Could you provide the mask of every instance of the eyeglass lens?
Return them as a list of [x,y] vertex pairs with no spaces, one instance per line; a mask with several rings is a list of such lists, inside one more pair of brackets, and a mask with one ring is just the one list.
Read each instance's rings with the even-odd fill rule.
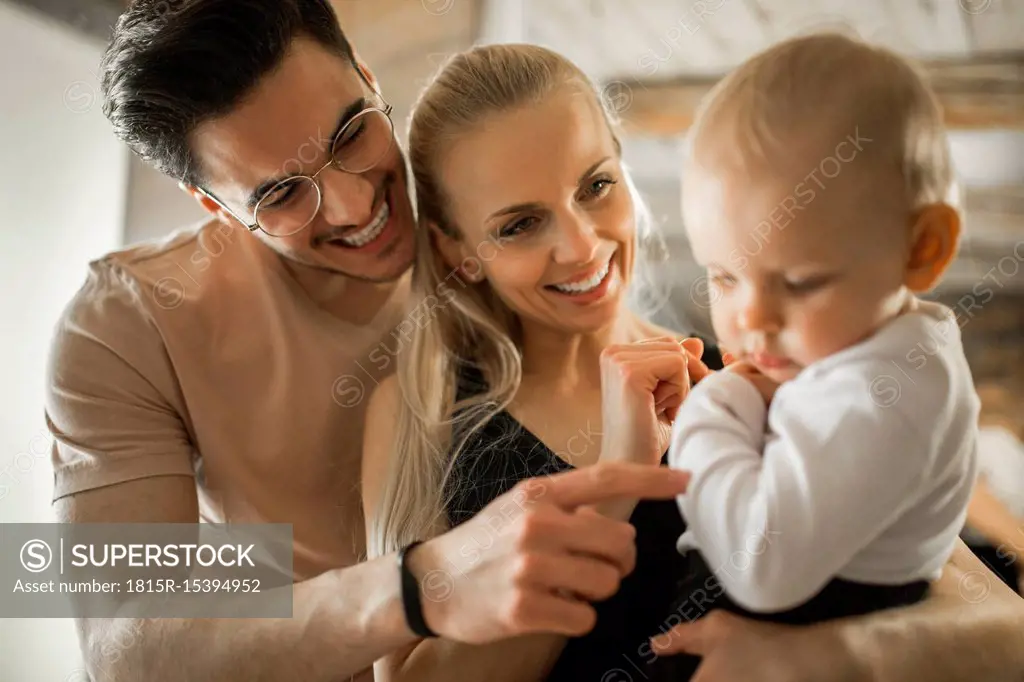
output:
[[[271,188],[261,199],[256,208],[255,219],[261,229],[273,236],[286,236],[300,231],[313,220],[319,210],[321,197],[320,188],[314,179],[302,176],[295,176],[284,180]],[[366,109],[348,122],[335,140],[332,151],[333,165],[340,170],[352,173],[361,173],[373,168],[387,154],[393,141],[393,129],[390,117],[379,109]]]

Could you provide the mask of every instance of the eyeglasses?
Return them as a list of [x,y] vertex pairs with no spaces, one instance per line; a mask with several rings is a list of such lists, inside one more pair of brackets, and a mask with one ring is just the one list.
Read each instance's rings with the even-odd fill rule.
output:
[[251,231],[260,230],[273,237],[286,237],[302,231],[313,221],[319,212],[322,200],[322,190],[318,177],[327,167],[353,174],[364,173],[377,165],[390,150],[394,140],[394,129],[391,117],[392,106],[386,103],[383,109],[371,106],[363,109],[346,123],[332,142],[330,159],[312,175],[293,175],[275,184],[262,194],[255,207],[252,224],[238,215],[213,195],[199,187],[199,191],[212,200]]

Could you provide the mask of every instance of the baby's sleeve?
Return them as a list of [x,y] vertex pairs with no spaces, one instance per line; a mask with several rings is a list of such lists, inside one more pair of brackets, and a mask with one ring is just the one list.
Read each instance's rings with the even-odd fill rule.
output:
[[834,374],[814,381],[796,381],[783,385],[776,394],[769,418],[771,433],[766,443],[754,438],[753,399],[758,393],[748,382],[717,383],[683,412],[674,430],[672,465],[692,471],[689,488],[678,500],[688,526],[688,538],[702,553],[710,566],[724,566],[739,553],[745,557],[743,570],[717,576],[734,601],[752,611],[777,612],[799,605],[817,593],[853,556],[881,533],[915,498],[914,492],[931,465],[929,448],[912,447],[920,426],[905,410],[909,402],[883,410],[872,398],[870,383],[860,372]]

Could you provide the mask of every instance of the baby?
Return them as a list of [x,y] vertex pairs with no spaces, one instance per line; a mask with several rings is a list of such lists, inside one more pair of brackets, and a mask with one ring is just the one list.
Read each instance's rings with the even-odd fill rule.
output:
[[693,472],[689,490],[677,500],[689,530],[678,541],[725,592],[714,604],[773,621],[805,623],[912,603],[923,598],[955,547],[975,478],[978,402],[954,315],[948,308],[915,297],[934,288],[955,257],[960,230],[957,191],[937,101],[914,69],[897,55],[838,35],[817,35],[786,41],[749,60],[717,85],[704,104],[691,131],[683,177],[683,217],[695,258],[707,271],[712,321],[719,343],[736,361],[694,386],[675,420],[669,458],[673,467]]

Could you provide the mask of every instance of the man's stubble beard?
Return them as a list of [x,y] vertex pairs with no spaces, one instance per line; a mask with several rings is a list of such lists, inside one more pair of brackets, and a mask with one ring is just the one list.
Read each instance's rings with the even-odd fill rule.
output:
[[[309,269],[344,277],[357,281],[374,284],[386,284],[398,281],[410,271],[415,261],[415,254],[410,258],[408,263],[402,266],[396,274],[384,277],[370,277],[353,273],[339,268],[307,260],[292,252],[275,251],[278,257],[282,259]],[[389,246],[374,257],[387,259],[403,243],[399,240]]]

